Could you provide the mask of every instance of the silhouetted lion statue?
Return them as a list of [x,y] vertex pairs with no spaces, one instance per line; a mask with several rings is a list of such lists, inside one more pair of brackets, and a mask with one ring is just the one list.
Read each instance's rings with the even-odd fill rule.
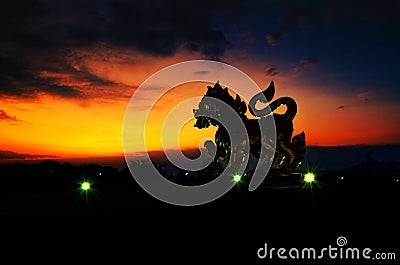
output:
[[[303,159],[305,151],[305,136],[304,132],[297,135],[292,138],[293,130],[293,120],[297,112],[297,104],[291,97],[281,97],[271,102],[275,93],[275,87],[272,80],[268,88],[252,97],[249,103],[249,109],[250,113],[260,119],[265,119],[273,117],[276,125],[276,148],[274,157],[271,168],[274,172],[280,175],[286,175],[294,172],[297,167]],[[209,86],[205,96],[215,98],[220,100],[231,106],[240,117],[245,125],[249,137],[250,145],[250,152],[255,158],[260,158],[261,148],[263,148],[260,129],[257,119],[250,119],[246,116],[247,108],[246,104],[237,94],[235,99],[230,95],[227,88],[222,88],[218,81],[213,87]],[[206,142],[205,147],[213,153],[216,152],[215,160],[228,161],[231,149],[230,137],[226,129],[217,120],[200,115],[213,108],[217,109],[211,110],[217,113],[218,109],[214,106],[208,103],[204,96],[199,104],[199,108],[193,110],[196,117],[196,122],[194,126],[200,129],[207,128],[211,125],[218,127],[215,137],[215,142],[217,146],[216,150],[211,150],[212,148],[216,149],[214,145]],[[258,101],[265,103],[265,98],[269,103],[269,107],[259,110],[254,107]],[[286,105],[287,109],[284,114],[273,113],[280,105]]]

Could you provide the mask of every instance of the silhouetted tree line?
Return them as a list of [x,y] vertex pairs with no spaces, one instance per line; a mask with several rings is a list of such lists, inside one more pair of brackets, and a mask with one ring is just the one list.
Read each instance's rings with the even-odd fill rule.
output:
[[120,184],[130,184],[134,182],[128,169],[118,170],[111,166],[101,166],[93,163],[87,164],[74,165],[69,163],[62,163],[54,161],[46,161],[36,164],[12,163],[0,164],[1,180],[0,190],[4,193],[54,191],[67,191],[79,188],[81,183],[85,180],[91,182],[93,187],[100,188]]
[[[177,184],[189,186],[193,186],[205,184],[215,179],[222,173],[225,168],[222,164],[216,162],[212,162],[204,168],[198,171],[190,171],[179,168],[173,164],[169,162],[154,160],[152,158],[152,163],[159,173],[165,178]],[[145,163],[147,163],[143,161],[138,160],[136,161],[132,161],[132,167],[139,167]]]
[[[89,181],[94,189],[100,189],[117,185],[131,185],[138,186],[127,167],[121,170],[111,166],[102,166],[94,163],[82,164],[61,163],[56,161],[44,161],[44,162],[28,164],[24,163],[0,163],[0,192],[5,193],[47,192],[45,191],[58,192],[69,191],[79,189],[82,182]],[[182,170],[169,163],[153,162],[154,167],[167,179],[178,184],[191,186],[204,184],[209,182],[216,178],[224,170],[223,166],[218,163],[214,163],[199,171],[193,172]],[[143,165],[144,161],[134,161],[132,166],[139,167]]]

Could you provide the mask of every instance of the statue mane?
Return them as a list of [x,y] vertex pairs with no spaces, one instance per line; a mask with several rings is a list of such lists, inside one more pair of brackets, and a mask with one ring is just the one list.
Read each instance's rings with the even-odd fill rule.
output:
[[228,87],[224,88],[220,85],[218,81],[213,87],[209,86],[207,86],[208,89],[205,95],[206,96],[215,98],[220,100],[226,103],[232,107],[240,116],[247,119],[247,117],[245,114],[247,111],[247,107],[246,102],[242,100],[238,94],[237,93],[235,98],[234,98],[229,94]]

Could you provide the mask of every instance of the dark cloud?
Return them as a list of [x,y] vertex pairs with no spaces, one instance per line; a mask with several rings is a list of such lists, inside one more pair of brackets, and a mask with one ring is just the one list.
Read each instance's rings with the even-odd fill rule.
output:
[[194,74],[199,75],[205,75],[211,72],[204,70],[201,71],[198,71],[194,72]]
[[277,32],[269,32],[271,33],[267,33],[265,37],[268,44],[272,46],[279,46],[282,38],[286,38],[288,35],[288,33],[286,32],[279,33]]
[[232,2],[227,9],[224,1],[203,1],[195,5],[189,1],[93,1],[49,1],[24,1],[16,3],[10,2],[2,4],[1,15],[7,23],[3,23],[1,39],[7,41],[14,40],[38,47],[84,47],[94,43],[105,42],[111,45],[136,48],[141,51],[159,55],[171,55],[182,45],[191,50],[199,51],[210,57],[222,56],[225,51],[231,45],[222,32],[216,29],[219,26],[234,22],[241,16],[241,4]]
[[265,38],[266,38],[267,43],[272,46],[279,46],[280,44],[280,34],[276,32],[270,32],[272,33],[268,33]]
[[248,50],[249,49],[242,49],[241,51],[240,49],[239,56],[240,58],[244,58],[245,59],[249,58],[250,54]]
[[57,156],[46,155],[34,154],[25,154],[17,153],[9,151],[0,150],[0,160],[14,160],[23,159],[42,158],[56,158]]
[[279,72],[277,68],[273,67],[270,67],[265,70],[265,75],[268,76],[274,76],[279,74]]
[[298,62],[300,63],[302,67],[310,67],[314,66],[317,62],[317,60],[316,59],[311,57],[307,57],[307,58],[302,59]]
[[1,121],[12,122],[10,123],[14,122],[18,122],[19,120],[15,117],[17,116],[11,116],[7,114],[4,110],[0,110],[0,123]]
[[367,92],[363,92],[356,94],[356,99],[359,101],[369,101],[369,96],[370,96],[369,94],[371,93]]
[[300,68],[297,66],[293,66],[295,67],[292,67],[291,71],[292,69],[292,73],[297,74],[299,71],[300,73]]
[[118,49],[133,49],[153,55],[162,56],[173,55],[180,47],[201,53],[207,58],[218,60],[232,45],[219,28],[228,26],[238,20],[242,15],[241,3],[230,3],[227,9],[225,1],[201,1],[195,7],[188,1],[112,1],[95,0],[81,1],[40,1],[30,0],[16,2],[10,1],[2,3],[0,11],[0,70],[0,95],[13,96],[34,97],[40,92],[63,97],[82,97],[81,87],[63,82],[59,78],[40,75],[42,71],[70,74],[75,81],[88,82],[92,85],[110,86],[114,84],[98,77],[86,69],[74,67],[74,61],[81,59],[73,51],[91,49],[100,43]]
[[311,57],[307,57],[300,60],[294,65],[293,64],[292,69],[291,67],[292,73],[297,74],[301,71],[302,71],[306,68],[310,68],[315,66],[317,62],[317,59]]
[[289,26],[294,24],[301,28],[306,28],[312,26],[312,22],[314,18],[314,16],[312,6],[305,5],[307,6],[299,7],[290,7],[288,10],[286,15],[280,19],[281,24],[285,26]]
[[[5,70],[0,72],[0,96],[14,96],[27,98],[31,98],[42,92],[52,95],[71,98],[82,96],[81,86],[82,82],[93,86],[104,85],[110,86],[114,84],[110,81],[104,80],[92,74],[85,69],[79,71],[75,69],[62,57],[57,58],[56,54],[52,60],[47,60],[43,62],[35,56],[31,56],[26,58],[19,58],[15,56],[0,57],[0,67]],[[65,82],[63,76],[68,76],[71,82]]]
[[245,30],[240,33],[240,36],[244,39],[246,43],[251,44],[257,43],[256,42],[256,38],[254,34],[250,31],[249,30]]

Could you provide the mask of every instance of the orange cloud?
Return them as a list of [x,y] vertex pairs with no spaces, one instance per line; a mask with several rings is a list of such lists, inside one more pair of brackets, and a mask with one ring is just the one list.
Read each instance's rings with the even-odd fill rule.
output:
[[0,110],[0,122],[3,121],[11,123],[14,122],[18,122],[19,120],[15,117],[17,116],[11,116],[7,114],[4,110]]

